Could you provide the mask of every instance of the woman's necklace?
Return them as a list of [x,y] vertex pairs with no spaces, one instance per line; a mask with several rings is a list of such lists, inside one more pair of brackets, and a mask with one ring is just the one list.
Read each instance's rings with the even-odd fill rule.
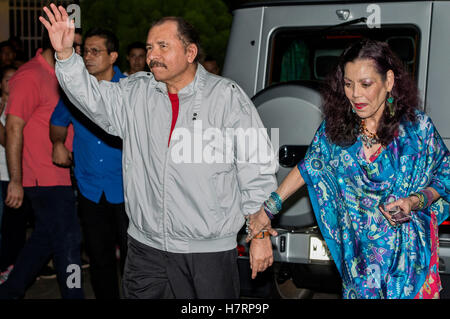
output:
[[361,120],[360,128],[359,131],[361,139],[361,140],[363,143],[367,148],[371,148],[372,146],[380,143],[380,140],[376,134],[372,133],[366,128],[365,121],[363,120]]

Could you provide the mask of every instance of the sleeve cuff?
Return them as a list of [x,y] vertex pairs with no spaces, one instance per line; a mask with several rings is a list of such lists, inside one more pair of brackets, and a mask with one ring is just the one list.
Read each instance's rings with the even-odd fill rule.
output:
[[57,57],[57,53],[55,51],[54,57],[55,55],[55,60],[58,62],[63,63],[70,60],[73,56],[74,56],[75,52],[74,48],[72,48],[72,53],[69,58],[65,59],[60,59]]

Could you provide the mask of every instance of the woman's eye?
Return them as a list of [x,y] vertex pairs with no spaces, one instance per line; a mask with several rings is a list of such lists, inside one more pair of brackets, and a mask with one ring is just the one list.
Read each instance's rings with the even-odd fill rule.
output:
[[371,86],[373,84],[369,82],[365,82],[367,83],[362,83],[362,86],[365,88],[367,88]]

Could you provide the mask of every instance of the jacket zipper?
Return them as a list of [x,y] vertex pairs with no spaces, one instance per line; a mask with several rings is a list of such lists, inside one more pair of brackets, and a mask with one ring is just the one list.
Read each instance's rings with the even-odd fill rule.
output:
[[[163,206],[163,250],[165,251],[169,250],[166,248],[168,247],[167,242],[167,234],[166,219],[167,215],[166,210],[166,176],[168,160],[168,156],[170,148],[170,142],[167,148],[166,148],[164,164],[163,173],[163,192],[162,196]],[[169,102],[170,110],[172,109],[171,106],[171,102],[169,97],[167,93],[166,98],[167,98]],[[168,128],[169,132],[169,136],[170,136],[171,124],[170,122]],[[179,113],[178,116],[180,115]]]

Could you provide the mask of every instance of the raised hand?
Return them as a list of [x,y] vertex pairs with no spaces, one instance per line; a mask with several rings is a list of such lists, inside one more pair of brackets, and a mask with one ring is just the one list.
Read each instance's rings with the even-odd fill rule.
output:
[[42,8],[47,15],[49,20],[48,22],[43,16],[38,18],[48,31],[50,40],[53,47],[57,54],[59,59],[64,59],[70,57],[73,51],[73,46],[75,30],[75,25],[73,20],[69,21],[69,17],[65,9],[60,5],[58,9],[55,4],[51,3],[50,6],[52,11],[46,7]]

